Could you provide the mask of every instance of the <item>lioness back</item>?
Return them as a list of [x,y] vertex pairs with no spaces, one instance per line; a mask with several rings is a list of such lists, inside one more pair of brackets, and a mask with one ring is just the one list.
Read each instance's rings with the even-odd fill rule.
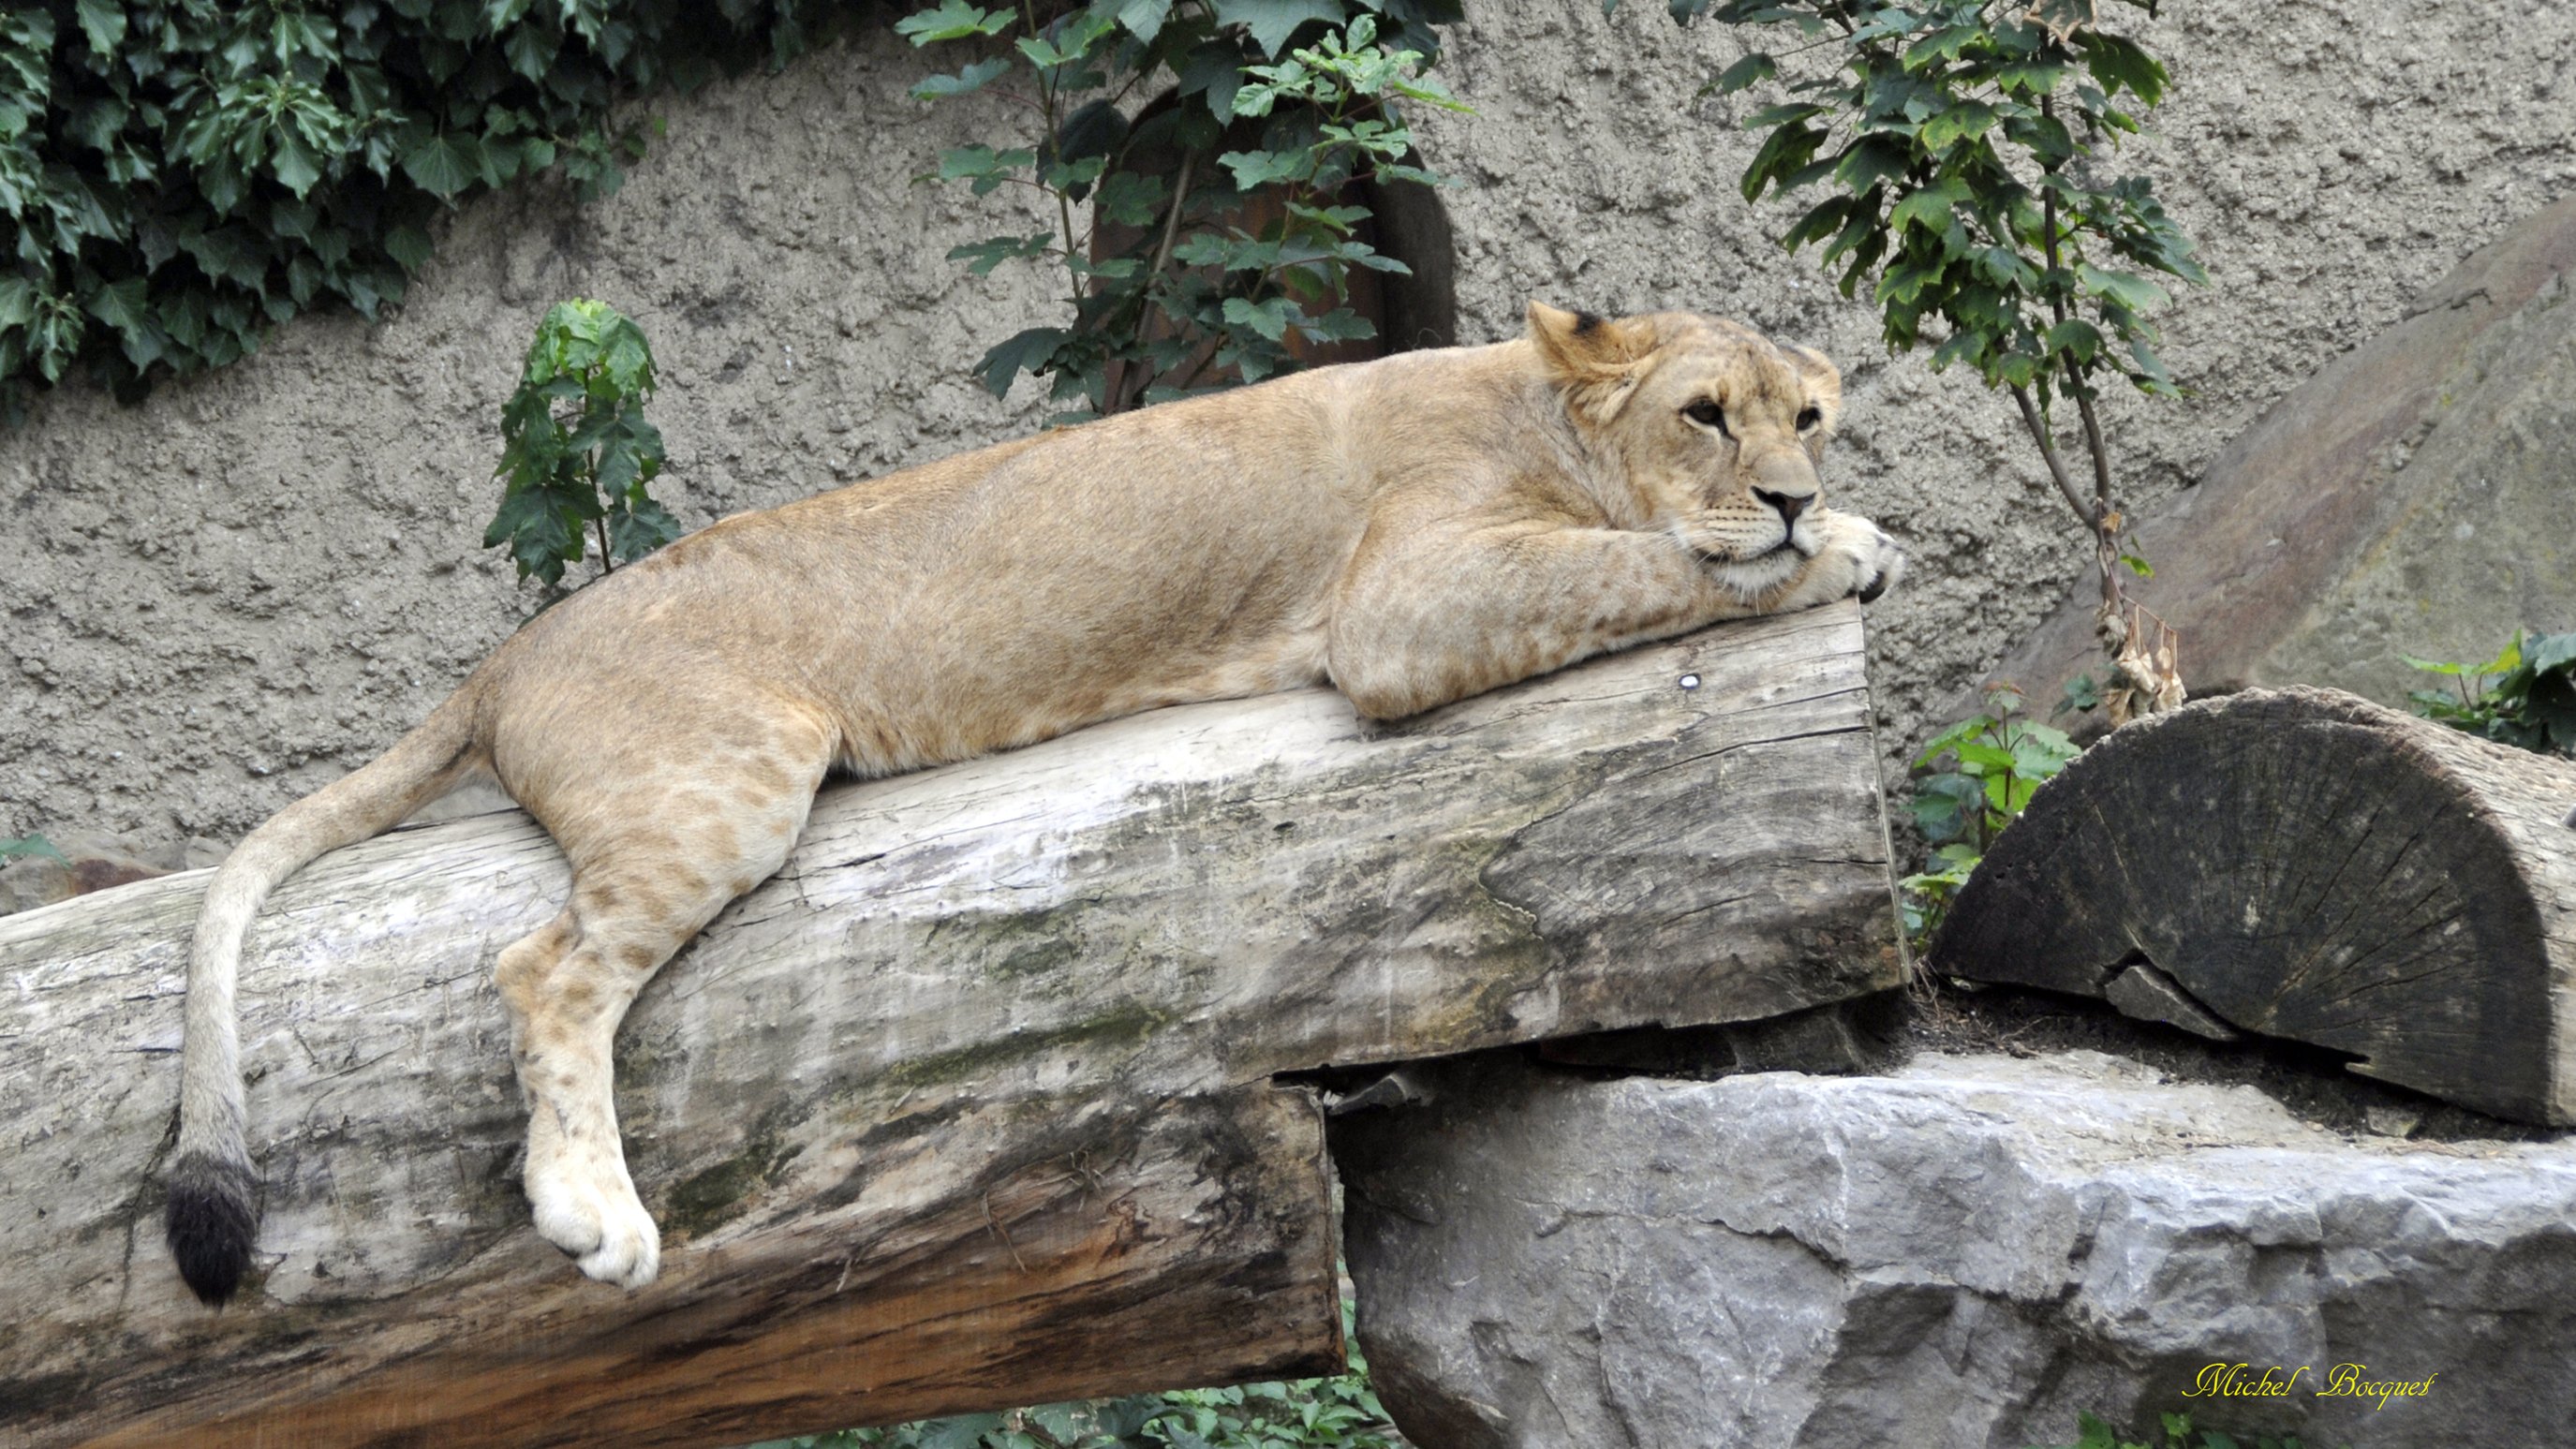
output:
[[[844,770],[892,773],[1031,742],[1089,723],[1173,702],[1249,695],[1323,682],[1330,592],[1366,529],[1373,501],[1423,456],[1456,461],[1511,441],[1497,405],[1511,391],[1508,348],[1417,353],[1307,372],[1238,391],[1176,402],[936,461],[782,506],[728,518],[594,584],[532,621],[489,666],[504,714],[559,691],[569,675],[642,698],[716,672],[784,689],[832,716]],[[617,730],[618,721],[593,717],[548,727]],[[1456,419],[1480,418],[1468,439]]]

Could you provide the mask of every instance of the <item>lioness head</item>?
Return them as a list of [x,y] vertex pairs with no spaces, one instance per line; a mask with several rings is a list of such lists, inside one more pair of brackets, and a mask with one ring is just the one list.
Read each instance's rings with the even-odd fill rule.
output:
[[1672,527],[1734,586],[1752,592],[1786,579],[1824,544],[1810,519],[1822,501],[1818,466],[1841,405],[1839,373],[1819,352],[1773,342],[1741,324],[1681,312],[1608,319],[1531,302],[1528,311],[1529,334],[1588,444],[1615,460],[1633,497],[1603,500],[1623,527]]

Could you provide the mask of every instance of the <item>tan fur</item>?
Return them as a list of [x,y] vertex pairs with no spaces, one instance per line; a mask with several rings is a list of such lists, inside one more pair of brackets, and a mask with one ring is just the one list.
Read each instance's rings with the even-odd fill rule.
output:
[[[1400,717],[1618,647],[1739,616],[1808,606],[1892,583],[1902,557],[1873,525],[1821,507],[1816,467],[1840,404],[1838,374],[1816,353],[1778,346],[1739,325],[1681,313],[1603,321],[1532,304],[1527,339],[1329,368],[974,452],[710,527],[578,593],[511,638],[401,752],[413,762],[355,793],[379,804],[488,773],[547,827],[573,865],[572,898],[552,923],[503,950],[495,970],[531,1115],[525,1181],[539,1229],[594,1276],[634,1286],[655,1275],[659,1240],[628,1179],[610,1099],[612,1037],[638,988],[729,901],[782,865],[828,770],[885,775],[1028,743],[1156,705],[1335,683],[1365,716]],[[385,814],[343,799],[331,818],[265,826],[265,864],[242,871],[252,908],[267,881]],[[197,1082],[198,1028],[192,1012],[190,1105],[224,1084]],[[247,924],[239,896],[199,943]],[[1686,414],[1703,401],[1719,404],[1727,434]]]

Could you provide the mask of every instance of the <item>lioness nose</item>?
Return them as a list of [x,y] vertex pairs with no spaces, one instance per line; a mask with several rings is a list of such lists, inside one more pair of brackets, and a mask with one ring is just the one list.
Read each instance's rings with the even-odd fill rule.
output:
[[1755,497],[1778,512],[1786,525],[1794,525],[1799,515],[1813,500],[1813,494],[1793,494],[1756,488],[1751,490]]

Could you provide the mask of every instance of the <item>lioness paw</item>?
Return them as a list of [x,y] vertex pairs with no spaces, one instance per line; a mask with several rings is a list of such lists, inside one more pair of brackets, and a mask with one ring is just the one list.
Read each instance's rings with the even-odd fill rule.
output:
[[590,1168],[567,1166],[552,1171],[531,1171],[526,1182],[536,1227],[542,1236],[572,1257],[587,1276],[631,1289],[649,1284],[658,1273],[658,1229],[645,1211],[622,1167]]
[[1786,608],[1809,607],[1853,595],[1866,604],[1882,596],[1903,577],[1906,555],[1896,540],[1871,521],[1857,515],[1829,511],[1813,521],[1826,538],[1796,588],[1782,604]]

